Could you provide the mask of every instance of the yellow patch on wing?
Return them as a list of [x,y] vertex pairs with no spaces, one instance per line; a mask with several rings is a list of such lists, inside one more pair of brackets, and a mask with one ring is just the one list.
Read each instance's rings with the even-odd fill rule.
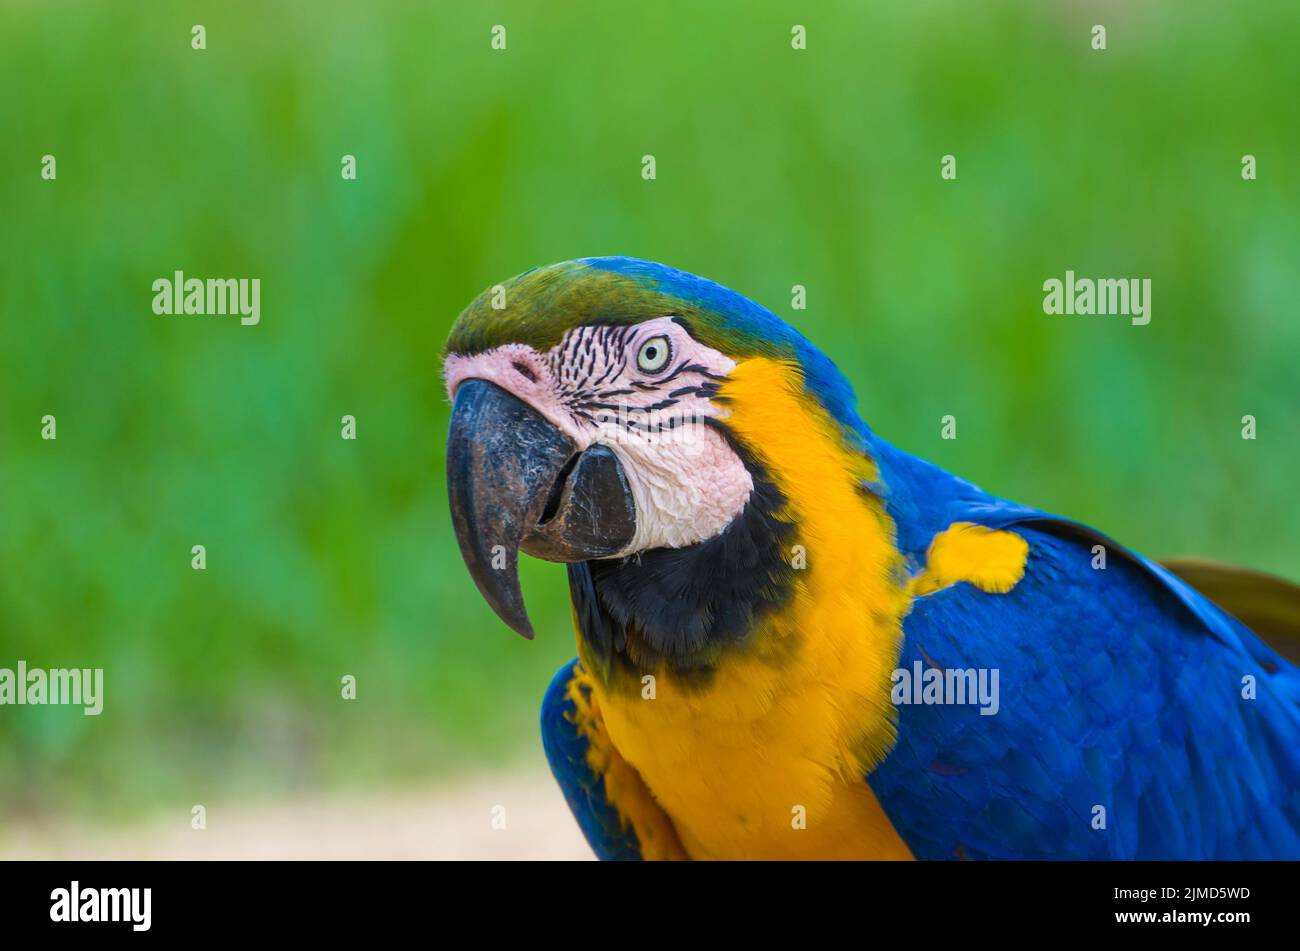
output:
[[929,547],[925,569],[913,579],[910,591],[915,598],[926,595],[960,582],[969,582],[986,593],[1008,593],[1023,577],[1029,549],[1028,543],[1020,536],[1011,531],[994,529],[968,522],[956,522],[934,537]]
[[622,758],[608,736],[590,677],[580,663],[568,684],[566,694],[574,706],[573,723],[588,743],[586,755],[587,764],[594,774],[603,778],[606,799],[616,809],[625,825],[631,825],[637,836],[643,860],[688,860],[670,820],[654,800],[636,770]]

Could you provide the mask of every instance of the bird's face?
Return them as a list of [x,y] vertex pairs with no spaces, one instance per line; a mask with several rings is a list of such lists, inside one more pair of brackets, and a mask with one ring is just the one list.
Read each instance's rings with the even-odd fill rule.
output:
[[753,489],[752,477],[718,425],[729,414],[718,388],[737,364],[731,357],[695,339],[682,316],[666,313],[631,322],[618,322],[616,313],[568,327],[550,347],[514,340],[463,353],[449,347],[443,370],[453,406],[448,445],[448,485],[455,528],[464,558],[483,596],[506,623],[526,637],[532,634],[517,580],[517,550],[560,563],[623,557],[654,549],[686,547],[717,535],[741,512]]

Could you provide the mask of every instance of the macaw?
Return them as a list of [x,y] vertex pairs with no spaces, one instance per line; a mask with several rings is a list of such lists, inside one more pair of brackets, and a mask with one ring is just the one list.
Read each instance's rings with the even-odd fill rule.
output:
[[1300,589],[1277,579],[1202,562],[1166,568],[1083,524],[997,497],[884,441],[858,415],[852,388],[831,360],[774,313],[723,286],[661,264],[606,256],[533,269],[479,296],[455,321],[442,363],[452,407],[446,457],[451,516],[463,558],[482,596],[511,629],[533,637],[517,576],[518,551],[566,565],[579,655],[557,674],[542,700],[542,742],[558,784],[596,855],[608,859],[1145,859],[1300,858],[1300,670],[1253,633],[1296,643]]

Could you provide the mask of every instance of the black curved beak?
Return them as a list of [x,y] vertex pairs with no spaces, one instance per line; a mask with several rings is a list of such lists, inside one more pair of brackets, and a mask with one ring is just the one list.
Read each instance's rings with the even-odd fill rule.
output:
[[635,505],[628,481],[615,453],[601,444],[579,453],[574,442],[529,405],[492,382],[470,378],[457,387],[450,424],[447,451],[447,481],[452,519],[462,556],[482,596],[505,623],[527,639],[533,636],[517,575],[518,550],[555,562],[576,562],[620,554],[632,541],[636,528]]

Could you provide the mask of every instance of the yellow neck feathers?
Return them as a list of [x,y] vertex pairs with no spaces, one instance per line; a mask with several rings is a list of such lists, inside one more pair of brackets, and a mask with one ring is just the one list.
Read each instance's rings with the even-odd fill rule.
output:
[[901,619],[908,605],[900,555],[893,541],[893,527],[879,500],[862,488],[879,477],[871,458],[844,445],[837,423],[807,396],[797,366],[767,359],[752,359],[739,365],[721,390],[733,411],[726,423],[754,454],[787,499],[788,518],[796,527],[787,559],[795,569],[791,604],[756,634],[754,648],[761,654],[786,657],[791,670],[774,669],[769,673],[771,690],[780,691],[782,682],[824,684],[823,697],[805,701],[825,737],[835,737],[834,767],[860,778],[864,767],[879,761],[892,745],[894,712],[887,690],[901,644]]
[[872,461],[844,446],[835,422],[806,396],[796,365],[757,357],[739,364],[720,391],[731,411],[725,423],[754,455],[788,500],[784,516],[796,526],[786,556],[793,569],[793,590],[784,610],[764,620],[747,642],[724,653],[706,686],[678,684],[669,670],[647,675],[639,691],[595,689],[609,737],[624,759],[634,767],[676,827],[686,851],[693,856],[907,856],[862,778],[892,745],[894,714],[888,691],[901,640],[901,618],[909,603],[891,525],[877,500],[860,487],[876,475]]
[[763,619],[745,642],[725,650],[707,680],[683,683],[667,670],[641,672],[640,685],[608,684],[584,672],[593,697],[582,716],[592,739],[587,761],[605,780],[606,795],[640,836],[646,857],[739,858],[910,858],[864,778],[892,747],[896,720],[888,692],[902,642],[902,620],[914,600],[963,581],[992,596],[1011,591],[1023,576],[1029,546],[1015,533],[955,522],[933,538],[924,568],[909,579],[894,541],[894,527],[878,499],[861,488],[878,477],[871,459],[845,446],[835,422],[805,394],[797,366],[760,357],[740,363],[720,389],[732,412],[725,422],[780,489],[787,503],[781,516],[796,527],[783,555],[792,569],[792,591],[783,609]]

